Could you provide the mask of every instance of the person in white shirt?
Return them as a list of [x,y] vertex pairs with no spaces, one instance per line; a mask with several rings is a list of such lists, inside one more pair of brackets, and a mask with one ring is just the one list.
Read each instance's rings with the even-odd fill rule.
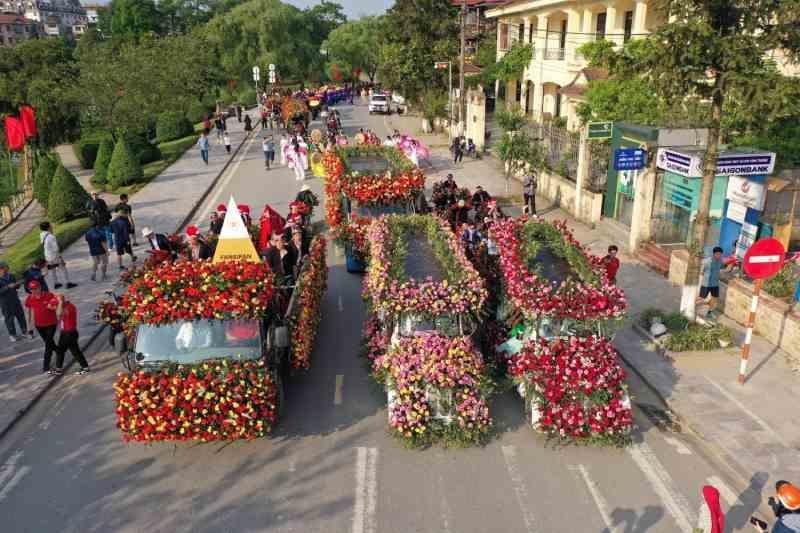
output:
[[53,288],[58,289],[63,286],[59,279],[59,271],[63,274],[67,290],[78,285],[70,281],[68,272],[56,238],[52,232],[52,228],[50,223],[46,221],[40,224],[40,242],[43,247],[45,260],[47,264],[47,269],[53,275],[54,283]]

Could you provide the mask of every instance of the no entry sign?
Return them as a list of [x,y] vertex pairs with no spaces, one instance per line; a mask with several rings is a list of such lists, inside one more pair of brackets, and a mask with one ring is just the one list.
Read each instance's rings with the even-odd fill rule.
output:
[[784,261],[785,251],[781,242],[773,238],[765,238],[757,241],[749,248],[745,255],[743,265],[745,273],[753,279],[766,279],[776,274],[782,268]]

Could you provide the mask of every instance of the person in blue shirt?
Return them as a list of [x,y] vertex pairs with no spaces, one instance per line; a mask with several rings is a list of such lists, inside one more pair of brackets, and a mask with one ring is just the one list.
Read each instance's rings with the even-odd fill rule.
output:
[[[22,339],[28,330],[24,311],[17,292],[20,284],[16,279],[14,275],[10,273],[8,264],[0,260],[0,311],[2,311],[10,339],[15,342]],[[18,337],[16,331],[15,322],[20,328],[20,334]]]
[[32,294],[28,286],[30,281],[37,281],[44,292],[50,291],[45,279],[45,273],[44,269],[48,263],[43,259],[39,259],[34,261],[28,269],[23,272],[23,278],[25,293]]
[[[209,150],[209,146],[208,131],[204,130],[201,135],[197,143],[200,151],[201,157],[205,164],[208,165]],[[218,129],[218,136],[221,131],[221,129]]]
[[132,262],[136,263],[137,257],[133,255],[130,238],[130,222],[124,211],[118,210],[114,219],[111,223],[111,227],[114,234],[115,245],[118,259],[119,269],[124,271],[123,262],[123,256],[126,252],[131,256]]
[[90,279],[95,282],[98,266],[100,267],[103,281],[105,281],[107,276],[108,258],[108,246],[106,234],[100,222],[95,222],[95,226],[89,229],[85,235],[85,239],[88,245],[93,264],[93,272]]
[[[713,248],[712,256],[704,259],[702,264],[700,293],[696,303],[699,304],[708,301],[708,310],[706,316],[708,318],[713,318],[719,298],[719,286],[721,269],[723,269],[722,257],[723,249],[718,246]],[[728,271],[731,267],[725,267]]]

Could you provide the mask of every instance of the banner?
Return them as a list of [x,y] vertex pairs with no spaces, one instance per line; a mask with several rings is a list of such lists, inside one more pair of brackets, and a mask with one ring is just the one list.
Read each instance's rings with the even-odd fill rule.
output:
[[34,137],[37,135],[37,129],[34,109],[28,105],[24,105],[20,107],[20,120],[21,120],[24,133],[26,139]]
[[25,137],[22,123],[18,118],[10,116],[6,116],[4,122],[5,133],[8,150],[14,152],[23,150],[25,143]]

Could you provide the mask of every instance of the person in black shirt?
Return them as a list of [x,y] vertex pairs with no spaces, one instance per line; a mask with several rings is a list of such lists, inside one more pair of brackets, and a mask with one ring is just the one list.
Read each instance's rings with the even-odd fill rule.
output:
[[26,293],[31,294],[29,287],[29,281],[37,281],[44,292],[48,292],[49,289],[45,279],[45,274],[43,269],[46,268],[46,261],[40,259],[33,262],[27,270],[23,272],[23,276],[24,286]]
[[125,214],[124,210],[118,210],[114,219],[110,225],[114,234],[116,251],[118,259],[119,269],[124,271],[123,262],[123,256],[126,252],[131,256],[131,260],[135,263],[137,260],[136,256],[133,254],[130,239],[130,223],[128,218]]
[[489,201],[491,197],[488,192],[483,189],[481,185],[477,185],[472,198],[472,204],[476,211],[479,210],[481,205]]
[[132,214],[132,208],[128,202],[128,194],[120,194],[120,203],[115,208],[115,212],[122,212],[128,220],[129,226],[129,235],[128,242],[132,242],[133,247],[139,246],[138,245],[135,229],[135,223]]
[[[15,342],[22,339],[28,330],[24,311],[17,292],[20,284],[16,279],[14,275],[9,272],[9,268],[7,263],[0,261],[0,311],[2,311],[10,339]],[[18,337],[15,326],[15,322],[20,328],[20,334]]]

